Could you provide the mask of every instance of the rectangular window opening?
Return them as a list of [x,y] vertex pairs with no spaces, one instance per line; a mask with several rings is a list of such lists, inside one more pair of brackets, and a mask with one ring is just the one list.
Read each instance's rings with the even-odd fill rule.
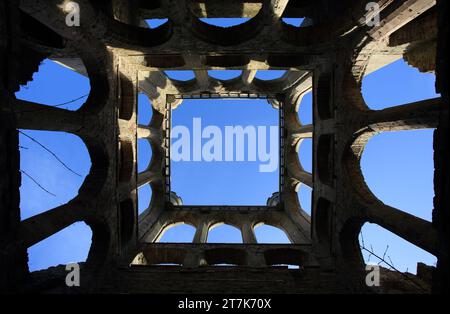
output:
[[167,150],[166,167],[166,197],[173,205],[193,206],[197,205],[202,206],[268,206],[268,200],[272,199],[271,206],[275,205],[273,201],[280,190],[280,120],[280,111],[266,95],[253,98],[226,98],[201,95],[197,97],[191,96],[185,99],[177,99],[167,102],[168,115],[166,117],[170,132],[166,132],[165,136],[170,138],[170,150]]

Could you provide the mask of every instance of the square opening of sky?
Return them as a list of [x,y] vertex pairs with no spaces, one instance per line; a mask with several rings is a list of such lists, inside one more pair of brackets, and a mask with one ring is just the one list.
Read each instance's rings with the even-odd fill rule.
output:
[[[181,197],[184,205],[266,205],[267,199],[275,192],[279,192],[279,111],[271,106],[267,99],[232,99],[224,98],[216,99],[185,99],[177,108],[172,110],[171,147],[171,190]],[[243,142],[239,143],[238,136],[233,131],[239,132],[240,127],[243,131]],[[190,143],[187,148],[189,155],[182,149],[186,149],[186,143]],[[240,158],[237,151],[243,148]],[[188,139],[182,139],[185,134],[189,134]],[[201,146],[201,152],[197,148]]]

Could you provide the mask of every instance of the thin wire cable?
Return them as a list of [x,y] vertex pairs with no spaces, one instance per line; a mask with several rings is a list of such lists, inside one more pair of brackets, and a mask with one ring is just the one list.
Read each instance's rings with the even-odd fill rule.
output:
[[18,130],[18,132],[30,139],[34,142],[36,143],[48,152],[58,161],[68,170],[74,174],[80,177],[82,177],[81,174],[78,173],[73,170],[66,164],[54,153],[48,148],[35,139],[24,132],[20,130]]

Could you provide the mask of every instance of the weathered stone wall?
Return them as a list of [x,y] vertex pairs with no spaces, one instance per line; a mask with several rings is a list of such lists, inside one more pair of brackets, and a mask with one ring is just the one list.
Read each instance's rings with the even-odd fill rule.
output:
[[[379,1],[383,22],[373,28],[365,24],[369,14],[365,9],[366,1],[313,1],[263,0],[259,3],[242,1],[233,6],[219,0],[207,5],[175,0],[159,1],[155,7],[140,1],[78,1],[82,12],[80,27],[67,27],[65,12],[50,0],[21,0],[20,8],[0,2],[0,73],[1,77],[0,172],[0,202],[1,288],[16,287],[33,291],[56,292],[275,292],[390,292],[368,290],[364,283],[364,266],[358,241],[358,233],[365,222],[376,223],[438,257],[438,266],[433,279],[435,292],[448,291],[448,154],[448,83],[446,2],[440,0],[437,8],[433,0]],[[182,98],[223,97],[259,97],[266,95],[283,116],[281,157],[283,172],[279,206],[255,209],[240,207],[218,212],[213,208],[175,208],[171,205],[168,155],[170,128],[170,108],[182,104]],[[435,127],[435,206],[432,224],[384,204],[374,196],[364,182],[359,163],[365,144],[377,132]],[[75,198],[67,203],[20,222],[18,189],[20,184],[17,128],[71,132],[80,137],[87,146],[92,162],[91,170]],[[437,71],[437,91],[443,97],[376,111],[367,108],[361,93],[361,82],[364,75],[402,56],[423,71]],[[26,249],[77,221],[84,221],[92,228],[93,237],[88,259],[82,267],[84,287],[76,291],[66,289],[61,282],[65,272],[61,266],[27,276]],[[66,64],[90,78],[91,92],[85,104],[75,112],[14,99],[13,91],[28,81],[42,59],[47,56]],[[149,260],[180,260],[187,248],[183,245],[161,246],[153,243],[168,225],[186,221],[198,227],[194,242],[188,249],[203,258],[212,250],[222,258],[238,261],[235,255],[255,258],[236,268],[202,267],[201,259],[182,259],[183,266],[173,268],[150,265]],[[277,263],[291,263],[294,258],[302,267],[298,270],[274,270],[260,260],[266,247],[254,243],[253,223],[266,222],[283,228],[295,244],[307,245],[306,256],[285,252],[278,255]],[[242,230],[245,242],[237,251],[204,243],[211,223],[224,221],[235,224]],[[249,16],[252,20],[232,28],[220,28],[201,22],[198,17],[217,15],[219,11],[228,17]],[[137,141],[141,137],[151,142],[153,158],[147,171],[136,173]],[[314,91],[314,125],[302,125],[296,114],[304,93]],[[153,117],[149,125],[137,125],[136,94],[146,93],[152,101]],[[313,173],[305,172],[297,158],[297,149],[304,138],[313,138]],[[312,218],[301,209],[296,192],[300,183],[313,187]],[[150,207],[137,217],[137,187],[150,183],[153,193]],[[219,81],[208,76],[207,69],[243,69],[242,76],[229,81]],[[290,70],[281,79],[265,82],[255,78],[256,70],[269,68]],[[195,78],[187,82],[171,80],[162,73],[167,69],[194,69]],[[411,291],[403,276],[384,272],[395,291]],[[306,27],[295,28],[281,22],[281,16],[307,16]],[[154,29],[144,28],[142,18],[169,17],[169,22]],[[129,266],[133,260],[141,266]]]

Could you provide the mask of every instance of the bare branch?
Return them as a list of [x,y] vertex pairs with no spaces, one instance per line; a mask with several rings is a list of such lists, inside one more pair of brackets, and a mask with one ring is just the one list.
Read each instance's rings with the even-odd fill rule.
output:
[[394,265],[393,261],[391,259],[389,255],[388,258],[390,261],[392,265]]
[[34,142],[36,143],[48,152],[53,156],[54,156],[56,160],[60,162],[65,168],[74,174],[80,177],[82,177],[81,175],[73,170],[68,166],[54,153],[48,148],[35,139],[29,135],[20,130],[19,129],[19,133],[23,134],[25,136],[30,139]]
[[[401,275],[406,279],[413,283],[413,284],[421,290],[427,292],[427,289],[426,289],[420,284],[396,268],[389,255],[386,257],[388,258],[390,262],[386,261],[386,259],[385,259],[389,246],[388,244],[387,246],[384,253],[382,257],[376,254],[373,249],[372,245],[370,246],[371,248],[370,250],[365,247],[361,245],[360,246],[361,250],[363,250],[369,253],[369,257],[367,263],[372,255],[381,261],[378,264],[379,266],[381,262],[382,262],[392,269],[392,270],[397,272]],[[361,233],[362,235],[362,230]]]
[[24,170],[20,170],[20,172],[24,174],[29,178],[40,188],[47,193],[55,197],[56,197],[56,195],[46,189],[30,175],[26,172]]
[[387,245],[383,255],[383,259],[384,259],[389,248],[389,245]]
[[386,254],[389,248],[389,245],[387,245],[385,251],[384,251],[382,259],[381,258],[378,264],[379,265],[385,260]]

